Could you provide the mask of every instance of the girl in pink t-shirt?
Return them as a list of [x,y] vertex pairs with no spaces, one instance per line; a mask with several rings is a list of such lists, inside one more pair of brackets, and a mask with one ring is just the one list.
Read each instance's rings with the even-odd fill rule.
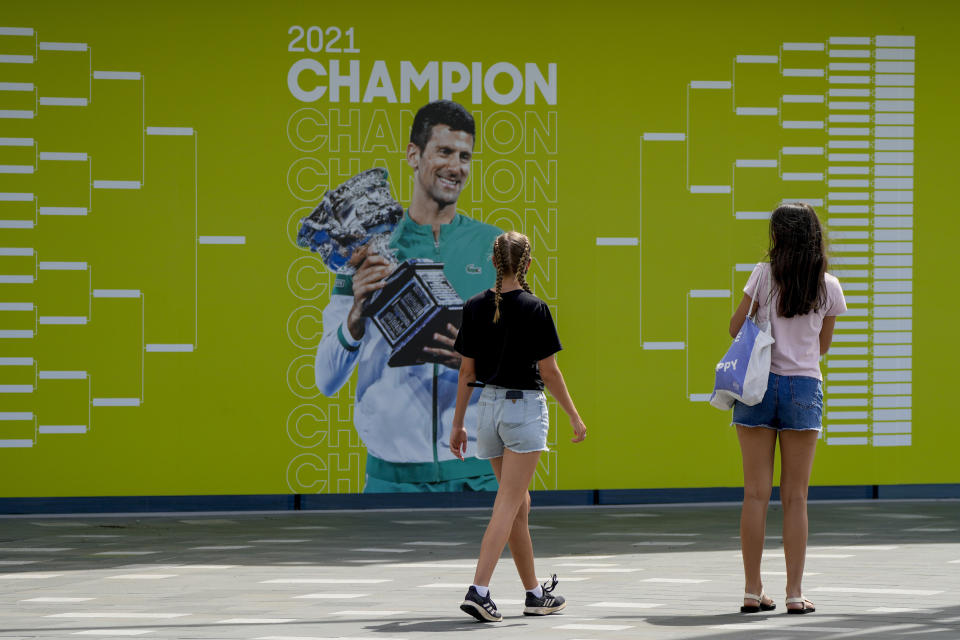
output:
[[749,406],[736,401],[733,414],[742,453],[744,477],[744,498],[741,519],[741,544],[745,575],[744,614],[775,609],[773,601],[762,591],[761,566],[766,514],[772,487],[776,445],[779,439],[781,459],[781,500],[783,507],[783,540],[787,571],[786,590],[787,613],[813,613],[813,603],[803,597],[801,588],[808,532],[806,501],[814,453],[821,426],[823,401],[819,359],[831,345],[836,316],[847,310],[839,280],[826,272],[828,263],[822,226],[812,206],[802,203],[780,205],[771,215],[769,262],[757,264],[744,288],[744,296],[730,323],[730,336],[737,336],[754,299],[758,298],[757,318],[766,318],[768,309],[773,339],[768,388],[760,404]]

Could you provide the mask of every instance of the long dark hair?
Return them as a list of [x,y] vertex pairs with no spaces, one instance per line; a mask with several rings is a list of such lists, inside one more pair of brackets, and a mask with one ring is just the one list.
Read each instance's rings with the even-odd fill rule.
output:
[[823,230],[817,214],[808,203],[790,203],[781,205],[771,215],[769,228],[770,242],[769,257],[774,284],[779,294],[778,315],[787,318],[806,314],[822,307],[826,302],[826,288],[824,275],[829,267]]

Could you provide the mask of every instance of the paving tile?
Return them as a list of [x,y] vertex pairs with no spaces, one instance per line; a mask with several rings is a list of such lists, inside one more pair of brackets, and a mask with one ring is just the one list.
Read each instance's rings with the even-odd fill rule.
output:
[[[66,517],[55,520],[0,518],[0,602],[0,638],[130,637],[227,640],[312,638],[453,639],[469,632],[500,640],[543,634],[557,640],[584,638],[759,640],[833,637],[900,638],[923,636],[960,639],[960,503],[953,501],[810,503],[810,548],[804,587],[819,609],[811,616],[784,616],[785,570],[781,534],[782,508],[771,504],[764,562],[766,591],[778,601],[777,611],[752,615],[738,614],[743,585],[738,538],[739,505],[536,508],[530,517],[540,579],[559,573],[558,591],[569,600],[565,612],[546,618],[522,616],[523,591],[508,553],[500,561],[490,586],[506,620],[496,625],[479,625],[457,608],[471,579],[486,517],[473,510],[398,510],[375,512],[298,512],[200,517],[180,515]],[[291,537],[293,531],[315,531],[314,538]]]

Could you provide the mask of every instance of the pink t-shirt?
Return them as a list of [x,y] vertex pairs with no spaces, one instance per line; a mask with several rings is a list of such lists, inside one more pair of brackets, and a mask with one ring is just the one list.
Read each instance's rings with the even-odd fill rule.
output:
[[[772,294],[769,306],[769,315],[772,327],[771,331],[775,342],[772,346],[771,361],[771,373],[788,376],[804,376],[822,379],[819,364],[819,337],[824,317],[842,315],[847,309],[842,289],[837,278],[827,272],[825,276],[826,290],[826,302],[824,306],[801,316],[782,318],[777,312],[779,297],[774,283],[769,281]],[[756,293],[759,284],[760,306],[756,319],[760,324],[767,319],[767,309],[763,299],[771,273],[769,263],[758,263],[752,272],[743,290],[753,300],[757,299]]]

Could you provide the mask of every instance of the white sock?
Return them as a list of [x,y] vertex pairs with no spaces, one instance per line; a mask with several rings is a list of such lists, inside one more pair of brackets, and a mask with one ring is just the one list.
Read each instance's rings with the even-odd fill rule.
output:
[[487,597],[489,593],[489,587],[487,586],[471,585],[476,589],[478,593],[481,597]]
[[527,590],[527,593],[531,594],[537,598],[541,598],[543,595],[543,591],[542,586],[538,584],[536,588]]

